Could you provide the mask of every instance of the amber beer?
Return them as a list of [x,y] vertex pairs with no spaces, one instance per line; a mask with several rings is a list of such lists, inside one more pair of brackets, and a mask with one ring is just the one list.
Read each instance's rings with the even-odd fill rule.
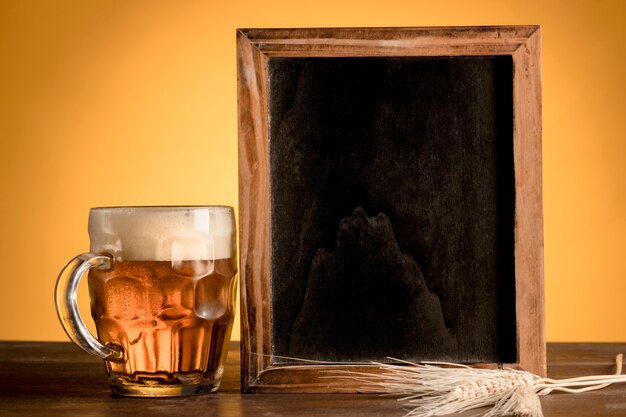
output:
[[89,285],[92,315],[96,325],[99,340],[103,343],[121,346],[129,359],[125,363],[106,362],[112,388],[124,390],[135,386],[151,385],[156,389],[180,386],[190,383],[211,392],[218,388],[223,369],[222,365],[226,356],[233,322],[236,290],[236,259],[232,258],[212,261],[184,261],[174,268],[170,262],[160,261],[120,261],[109,271],[92,269],[89,274]]
[[[237,278],[236,243],[233,209],[229,207],[213,206],[192,207],[120,207],[91,209],[89,220],[90,251],[75,258],[64,268],[57,282],[56,300],[59,317],[69,337],[86,351],[105,360],[111,388],[117,394],[135,396],[173,396],[212,392],[219,388],[234,318]],[[75,305],[76,291],[80,278],[88,269],[91,313],[97,328],[97,339],[87,331]]]

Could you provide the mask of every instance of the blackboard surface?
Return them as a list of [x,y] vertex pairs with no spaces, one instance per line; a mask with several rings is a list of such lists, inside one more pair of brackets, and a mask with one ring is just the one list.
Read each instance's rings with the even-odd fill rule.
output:
[[515,183],[513,159],[513,64],[510,55],[481,57],[277,58],[269,59],[269,86],[271,325],[272,355],[335,361],[381,360],[389,356],[413,360],[446,360],[458,362],[512,363],[517,361],[514,244],[515,216]]

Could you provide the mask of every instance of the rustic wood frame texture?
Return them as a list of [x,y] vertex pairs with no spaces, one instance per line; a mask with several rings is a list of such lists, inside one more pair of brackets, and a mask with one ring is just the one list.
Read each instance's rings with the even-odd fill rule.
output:
[[270,310],[270,232],[268,82],[268,61],[275,57],[374,57],[477,56],[508,55],[512,57],[514,73],[513,86],[515,199],[515,239],[516,311],[519,363],[509,365],[545,376],[546,365],[544,322],[541,118],[540,28],[536,26],[505,26],[499,27],[369,28],[303,29],[242,29],[237,31],[239,154],[239,196],[242,335],[242,392],[335,392],[358,391],[358,386],[339,379],[330,379],[327,370],[347,369],[378,372],[375,366],[349,365],[288,365],[271,363]]

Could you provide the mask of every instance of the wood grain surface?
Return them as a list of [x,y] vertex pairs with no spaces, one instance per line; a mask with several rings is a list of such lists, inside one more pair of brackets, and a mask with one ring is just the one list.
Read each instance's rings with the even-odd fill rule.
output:
[[[368,394],[240,394],[240,377],[239,344],[233,342],[226,363],[224,378],[219,392],[202,396],[162,399],[145,399],[113,397],[109,390],[102,361],[89,356],[71,343],[48,343],[0,342],[0,417],[37,417],[44,416],[67,417],[134,416],[183,416],[187,417],[206,416],[228,417],[245,416],[377,416],[400,417],[408,411],[393,398]],[[626,343],[616,344],[548,344],[548,376],[555,378],[614,373],[614,358],[617,352],[626,352]],[[541,398],[545,417],[584,417],[599,416],[614,417],[626,415],[626,384],[617,384],[601,390],[582,394],[552,394]],[[456,414],[461,417],[473,414],[472,413]]]

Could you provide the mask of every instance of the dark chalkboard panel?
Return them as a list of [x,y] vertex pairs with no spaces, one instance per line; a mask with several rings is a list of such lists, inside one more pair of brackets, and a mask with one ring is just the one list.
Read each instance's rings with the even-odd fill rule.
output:
[[274,355],[331,361],[382,360],[389,356],[403,359],[511,363],[517,360],[515,309],[514,225],[515,197],[513,154],[513,68],[511,56],[482,57],[312,58],[272,58],[269,62],[270,169],[272,332]]
[[540,32],[538,26],[500,26],[496,27],[256,29],[237,31],[239,154],[239,214],[242,333],[242,389],[246,392],[359,392],[359,382],[338,377],[344,370],[381,373],[370,361],[392,356],[412,360],[441,360],[495,367],[497,363],[546,375],[543,291],[543,224],[542,220]]

